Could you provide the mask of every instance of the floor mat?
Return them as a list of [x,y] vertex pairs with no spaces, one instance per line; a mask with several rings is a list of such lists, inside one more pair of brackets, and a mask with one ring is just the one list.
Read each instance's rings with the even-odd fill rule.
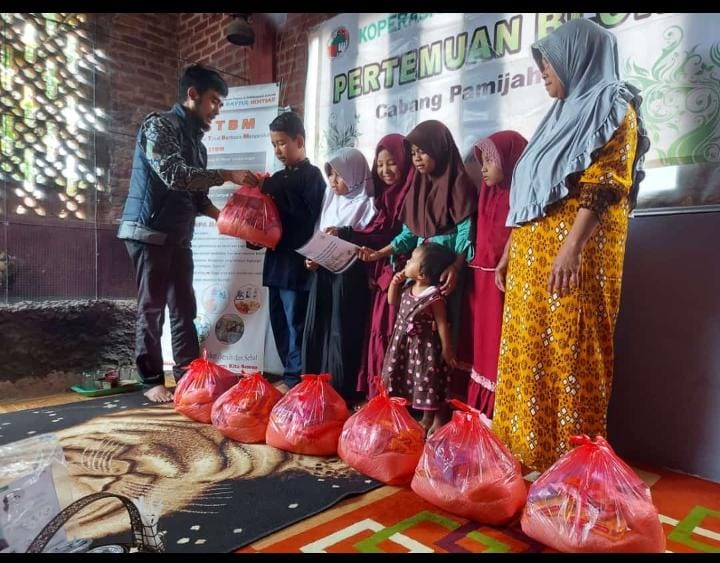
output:
[[[174,411],[171,404],[158,405],[149,403],[142,393],[137,392],[57,406],[0,414],[0,445],[48,432],[58,434],[73,482],[73,495],[75,499],[94,492],[106,491],[137,498],[142,495],[164,505],[158,529],[167,531],[164,540],[167,552],[229,552],[322,511],[348,496],[363,493],[379,487],[380,483],[358,473],[338,459],[290,454],[265,445],[242,445],[225,438],[213,427],[193,421]],[[93,503],[76,517],[80,526],[79,535],[104,540],[95,543],[106,543],[112,540],[129,541],[129,522],[127,513],[120,503],[111,500]]]

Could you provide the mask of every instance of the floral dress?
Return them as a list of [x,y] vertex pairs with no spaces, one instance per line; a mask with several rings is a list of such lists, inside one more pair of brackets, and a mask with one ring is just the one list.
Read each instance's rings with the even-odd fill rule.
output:
[[442,356],[442,346],[431,305],[436,301],[444,299],[438,288],[432,285],[416,297],[412,293],[413,284],[409,284],[403,291],[394,330],[383,364],[383,381],[392,395],[407,399],[412,407],[421,410],[437,410],[445,399],[446,388],[450,378],[448,367]]
[[[514,229],[511,240],[498,370],[493,430],[524,465],[542,472],[571,449],[569,438],[574,434],[606,435],[607,409],[612,387],[614,354],[613,339],[615,323],[619,310],[623,262],[628,225],[628,194],[632,184],[632,173],[638,139],[636,111],[630,105],[623,123],[606,145],[599,150],[592,164],[572,182],[570,194],[549,209],[546,216]],[[581,207],[594,210],[601,222],[582,251],[581,286],[564,297],[549,294],[546,288],[551,267]]]

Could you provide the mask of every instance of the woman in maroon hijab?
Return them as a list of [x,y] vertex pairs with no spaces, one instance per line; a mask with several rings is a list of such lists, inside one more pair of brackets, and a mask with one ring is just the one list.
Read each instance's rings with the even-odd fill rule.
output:
[[[404,136],[400,134],[389,134],[382,138],[376,147],[374,163],[371,171],[375,189],[375,205],[377,213],[372,221],[365,229],[354,231],[350,229],[340,229],[337,235],[355,244],[376,249],[380,249],[389,243],[402,229],[400,214],[401,207],[415,175],[408,147],[404,142]],[[381,375],[385,351],[392,333],[397,312],[395,307],[388,304],[387,291],[394,272],[390,259],[386,258],[368,265],[372,305],[369,327],[363,346],[362,362],[358,380],[357,390],[366,394],[369,399],[377,394],[373,381],[374,377]],[[402,256],[395,267],[402,269],[404,260]]]
[[515,165],[528,141],[515,131],[501,131],[479,141],[474,146],[475,157],[482,168],[482,180],[478,202],[474,259],[469,264],[471,270],[467,280],[462,319],[463,333],[458,354],[460,359],[472,365],[467,401],[472,406],[492,418],[494,407],[495,390],[504,298],[504,289],[496,283],[495,268],[503,255],[511,230],[505,225],[509,209],[510,186]]
[[[456,256],[456,261],[443,272],[439,289],[447,298],[448,319],[450,323],[453,346],[456,350],[460,339],[460,310],[464,276],[464,264],[473,258],[474,219],[477,201],[477,188],[468,175],[455,142],[449,129],[436,119],[419,123],[406,137],[405,144],[409,146],[416,173],[401,209],[402,230],[389,244],[376,251],[363,247],[359,257],[369,263],[394,255],[409,253],[426,242],[434,242],[452,250]],[[468,383],[462,371],[454,369],[448,387],[448,397],[465,399]],[[447,417],[445,412],[439,419]]]

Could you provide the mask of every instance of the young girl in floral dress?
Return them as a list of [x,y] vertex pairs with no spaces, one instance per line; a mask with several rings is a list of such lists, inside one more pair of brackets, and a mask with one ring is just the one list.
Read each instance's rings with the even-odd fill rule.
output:
[[441,408],[444,402],[451,369],[456,367],[455,354],[451,339],[445,298],[438,287],[442,272],[455,261],[456,257],[452,251],[436,243],[427,243],[416,248],[413,252],[403,271],[395,274],[389,288],[388,301],[391,305],[400,304],[395,326],[383,364],[383,381],[392,395],[406,398],[413,408],[424,412],[421,423],[430,435],[442,424]]

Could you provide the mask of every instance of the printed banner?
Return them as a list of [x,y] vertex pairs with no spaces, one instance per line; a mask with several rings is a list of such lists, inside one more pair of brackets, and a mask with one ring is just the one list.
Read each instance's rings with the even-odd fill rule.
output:
[[[195,321],[201,345],[208,359],[234,372],[264,370],[282,374],[282,368],[269,327],[269,315],[267,289],[262,284],[262,270],[265,250],[255,251],[247,248],[244,240],[218,234],[216,222],[211,218],[200,216],[196,220],[192,244],[194,265],[193,285],[197,303],[197,317]],[[269,124],[278,114],[278,84],[267,84],[231,88],[220,113],[203,139],[208,152],[208,169],[248,169],[254,171],[275,171],[280,164],[275,157],[270,141]],[[209,196],[214,205],[221,209],[236,187],[229,183],[221,187],[210,189]],[[173,365],[169,324],[166,319],[162,340],[164,363],[167,369]]]
[[310,157],[319,164],[338,148],[355,145],[372,162],[375,145],[383,135],[395,132],[405,134],[421,121],[435,119],[448,125],[462,153],[471,161],[473,142],[498,130],[513,129],[529,138],[552,103],[546,92],[529,46],[570,18],[589,17],[615,34],[618,40],[621,77],[641,88],[644,101],[642,109],[653,145],[645,163],[647,174],[639,193],[639,208],[720,204],[720,38],[720,14],[606,13],[533,13],[512,14],[470,13],[465,14],[439,13],[342,14],[322,24],[310,36],[305,111]]

